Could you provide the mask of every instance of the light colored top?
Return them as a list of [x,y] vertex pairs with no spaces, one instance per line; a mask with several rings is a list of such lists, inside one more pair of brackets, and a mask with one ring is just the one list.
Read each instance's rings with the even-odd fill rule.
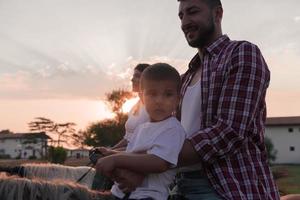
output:
[[[198,80],[194,85],[190,86],[188,86],[182,102],[181,123],[188,137],[190,136],[200,129],[201,119],[200,115],[201,111],[201,87],[200,80]],[[202,168],[200,163],[191,166],[179,168],[178,171],[192,171],[199,170]]]
[[[185,132],[180,123],[176,118],[172,117],[167,119],[159,122],[147,122],[137,127],[133,134],[129,143],[127,147],[126,152],[132,152],[147,151],[148,154],[152,154],[170,163],[174,168],[177,164],[178,156],[182,146],[185,139]],[[133,199],[138,199],[150,197],[156,200],[166,200],[168,197],[168,187],[172,182],[176,173],[175,170],[168,170],[162,173],[148,174],[145,178],[141,186],[131,193],[130,198]],[[117,182],[113,186],[111,191],[113,195],[119,198],[123,198],[124,194],[118,187]]]
[[[148,114],[143,104],[139,101],[138,102],[130,111],[128,115],[128,118],[125,124],[125,128],[126,132],[124,136],[124,140],[125,138],[128,142],[129,141],[134,131],[139,125],[150,121],[149,115]],[[136,109],[138,109],[137,113],[134,113]]]

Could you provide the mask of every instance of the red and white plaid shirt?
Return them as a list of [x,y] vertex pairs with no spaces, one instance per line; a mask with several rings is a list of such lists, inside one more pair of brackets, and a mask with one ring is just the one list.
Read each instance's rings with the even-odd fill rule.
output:
[[[201,106],[201,124],[200,130],[195,133],[189,138],[203,161],[203,167],[213,187],[221,197],[225,199],[236,200],[240,199],[245,200],[255,199],[268,200],[280,199],[279,194],[270,169],[267,163],[267,155],[264,140],[264,128],[266,116],[266,110],[265,97],[270,78],[270,73],[262,55],[257,46],[245,41],[232,41],[224,34],[204,50],[203,55],[203,61],[201,62],[198,54],[191,60],[188,71],[182,76],[183,82],[181,90],[181,98],[180,107],[186,90],[198,68],[202,67],[201,86],[202,84],[201,93],[202,97]],[[180,109],[178,113],[180,117]]]

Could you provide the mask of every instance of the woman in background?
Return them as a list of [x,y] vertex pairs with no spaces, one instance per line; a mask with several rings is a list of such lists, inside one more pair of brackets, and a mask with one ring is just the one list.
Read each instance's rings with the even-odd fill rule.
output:
[[[126,147],[135,128],[139,125],[149,121],[149,117],[141,100],[139,98],[139,100],[133,107],[130,111],[128,115],[128,119],[125,124],[125,134],[122,140],[121,140],[115,145],[110,149],[108,148],[102,147],[96,148],[105,156],[110,155],[114,153],[116,153],[116,151],[123,151],[127,148]],[[142,72],[150,65],[148,64],[140,63],[142,64],[138,64],[134,69],[134,72],[131,80],[132,84],[132,92],[135,92],[139,94],[140,90],[140,79]]]

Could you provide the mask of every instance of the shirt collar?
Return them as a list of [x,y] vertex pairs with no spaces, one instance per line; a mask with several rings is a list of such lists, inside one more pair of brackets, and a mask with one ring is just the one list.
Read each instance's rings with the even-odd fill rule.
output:
[[207,52],[211,54],[212,55],[218,55],[220,52],[226,45],[230,40],[228,36],[227,35],[223,35],[218,38],[212,43],[207,47],[205,48]]
[[[212,43],[208,46],[204,48],[209,54],[214,55],[218,55],[223,48],[230,40],[228,36],[227,35],[223,35],[218,38]],[[189,64],[189,69],[194,70],[199,69],[197,68],[201,65],[201,61],[199,56],[198,53],[192,58],[192,59],[190,63]]]

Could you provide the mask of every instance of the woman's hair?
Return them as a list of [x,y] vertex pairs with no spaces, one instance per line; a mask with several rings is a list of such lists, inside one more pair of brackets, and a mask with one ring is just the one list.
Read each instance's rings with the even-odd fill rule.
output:
[[141,63],[137,65],[134,69],[139,71],[142,72],[149,66],[151,65],[145,63]]

